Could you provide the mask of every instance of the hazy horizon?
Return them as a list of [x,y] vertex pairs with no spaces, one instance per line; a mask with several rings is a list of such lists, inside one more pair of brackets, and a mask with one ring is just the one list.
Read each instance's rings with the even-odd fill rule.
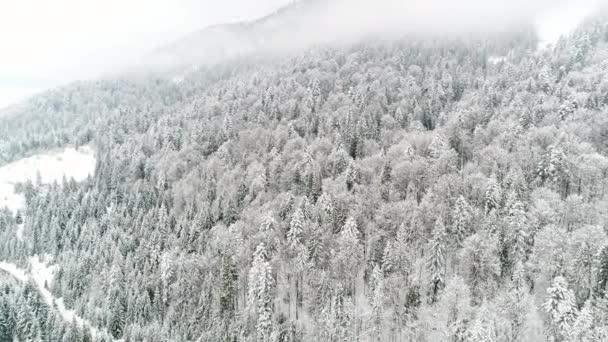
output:
[[[288,0],[262,0],[255,3],[239,0],[221,2],[184,0],[173,2],[160,0],[152,1],[136,0],[120,6],[121,12],[115,12],[112,2],[93,0],[85,4],[72,0],[62,0],[49,4],[34,0],[28,0],[15,3],[0,5],[0,37],[4,44],[6,52],[0,56],[0,108],[10,105],[38,92],[76,80],[93,78],[116,71],[133,63],[152,50],[205,27],[223,23],[256,20],[294,1]],[[498,21],[526,14],[534,15],[539,38],[542,42],[550,43],[573,28],[595,8],[601,4],[603,0],[567,1],[556,2],[546,1],[529,2],[513,1],[508,4],[470,0],[462,0],[453,8],[443,1],[428,1],[421,5],[405,0],[383,0],[382,4],[386,6],[382,19],[376,14],[370,16],[366,8],[367,0],[357,0],[349,2],[334,1],[338,5],[334,10],[342,14],[337,22],[351,32],[366,31],[377,25],[402,25],[408,29],[426,30],[440,22],[446,22],[446,28],[451,24],[470,21],[477,13],[483,13],[484,20],[477,21],[481,25],[499,25]],[[348,6],[350,12],[342,15],[344,3]],[[33,6],[39,7],[40,11],[31,12]],[[453,12],[455,17],[447,17],[446,12]],[[425,17],[424,21],[416,21],[420,17]]]
[[262,0],[258,1],[226,0],[220,2],[209,0],[178,0],[174,1],[158,0],[131,0],[124,2],[117,0],[59,0],[51,2],[38,0],[25,0],[0,4],[0,41],[4,42],[3,52],[0,56],[0,108],[10,105],[38,92],[77,80],[93,78],[114,71],[131,63],[155,48],[171,42],[189,33],[211,25],[255,19],[273,11],[292,1],[290,0]]

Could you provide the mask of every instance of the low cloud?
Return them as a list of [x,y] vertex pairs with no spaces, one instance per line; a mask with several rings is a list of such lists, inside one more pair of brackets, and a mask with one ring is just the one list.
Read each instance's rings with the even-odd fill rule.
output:
[[[90,78],[136,66],[165,66],[180,63],[196,64],[220,61],[233,57],[245,57],[258,53],[274,54],[302,49],[314,44],[329,42],[343,42],[371,34],[385,35],[411,33],[449,34],[471,32],[496,32],[537,22],[541,39],[549,41],[563,33],[608,0],[302,0],[296,1],[284,0],[130,0],[126,2],[119,0],[59,0],[55,1],[19,0],[0,5],[0,39],[3,45],[3,52],[0,56],[0,82],[8,89],[40,89],[78,79]],[[284,5],[289,5],[264,19],[237,25],[220,25],[211,29],[197,30],[208,25],[253,19]],[[19,94],[29,94],[30,91],[11,91],[10,102]],[[6,103],[9,96],[0,90],[0,103]],[[558,15],[544,15],[557,10]]]
[[[212,63],[236,57],[245,57],[257,54],[275,55],[279,53],[296,51],[319,43],[346,42],[370,35],[387,36],[409,34],[428,34],[444,36],[473,33],[497,33],[525,27],[532,27],[536,23],[543,35],[541,39],[548,40],[565,33],[571,28],[571,22],[576,24],[606,1],[600,0],[460,0],[456,1],[436,0],[310,0],[299,2],[274,14],[253,22],[237,25],[225,25],[196,32],[177,42],[155,52],[148,60],[153,66],[164,66],[178,64]],[[545,13],[557,12],[557,22],[570,23],[570,25],[549,27],[539,20]]]
[[118,71],[141,60],[152,49],[178,39],[185,34],[209,25],[238,20],[250,20],[265,14],[289,1],[285,0],[96,0],[16,0],[12,1],[0,1],[0,42],[2,46],[0,56],[0,107],[21,99],[33,91],[57,86],[74,80],[92,78]]

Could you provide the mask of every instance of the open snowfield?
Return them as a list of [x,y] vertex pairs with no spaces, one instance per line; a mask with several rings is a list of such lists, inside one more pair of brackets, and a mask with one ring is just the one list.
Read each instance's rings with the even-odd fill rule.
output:
[[14,191],[15,184],[29,180],[36,183],[37,175],[40,174],[42,183],[50,184],[55,181],[60,182],[65,174],[67,179],[73,178],[77,181],[82,181],[89,175],[93,175],[96,161],[93,149],[89,146],[84,146],[77,149],[69,148],[49,152],[22,159],[0,167],[0,208],[4,207],[8,207],[13,213],[24,207],[25,203],[24,197]]

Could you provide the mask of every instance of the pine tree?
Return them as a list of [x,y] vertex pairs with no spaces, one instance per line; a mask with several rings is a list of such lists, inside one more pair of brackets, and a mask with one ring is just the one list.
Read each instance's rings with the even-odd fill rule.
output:
[[507,297],[506,309],[508,316],[511,329],[510,330],[512,340],[516,341],[521,339],[526,322],[527,308],[533,304],[528,297],[528,286],[526,285],[525,270],[522,262],[520,261],[515,266],[510,288]]
[[383,168],[381,175],[381,191],[382,199],[387,202],[390,198],[390,190],[392,186],[391,182],[392,180],[392,168],[390,160],[387,160],[384,165]]
[[562,196],[565,199],[569,193],[569,183],[571,171],[570,166],[565,153],[561,147],[554,145],[550,145],[544,155],[537,167],[537,174],[541,181],[542,182],[549,181],[555,185]]
[[499,331],[497,331],[496,312],[495,307],[490,307],[488,303],[484,302],[478,310],[476,319],[472,323],[470,329],[470,337],[466,340],[473,342],[499,341]]
[[440,157],[445,151],[447,147],[443,137],[439,135],[435,135],[428,148],[430,157],[436,159]]
[[528,248],[528,224],[526,214],[521,203],[516,201],[509,211],[507,219],[509,232],[507,234],[511,240],[509,243],[511,250],[509,253],[510,264],[512,265],[520,261],[525,262]]
[[225,140],[231,139],[232,138],[234,134],[234,130],[233,123],[231,118],[228,114],[224,116],[224,117],[222,125],[222,133]]
[[351,161],[348,166],[346,170],[346,176],[345,174],[346,180],[347,190],[350,191],[352,190],[358,179],[358,171],[354,163],[354,161]]
[[608,285],[608,245],[605,245],[600,251],[597,258],[598,259],[597,263],[596,280],[596,287],[595,291],[599,293],[600,295],[605,296]]
[[325,260],[326,251],[323,249],[324,239],[323,232],[319,224],[312,224],[310,237],[308,240],[308,254],[313,262],[311,263],[318,265],[320,262]]
[[65,335],[64,334],[63,341],[66,342],[78,342],[83,341],[82,331],[78,323],[74,318],[71,323],[70,323]]
[[13,341],[13,337],[14,333],[13,328],[14,323],[13,322],[13,309],[9,301],[0,293],[0,341]]
[[220,309],[223,316],[229,319],[233,316],[235,308],[235,298],[237,287],[238,275],[238,271],[232,257],[223,254],[222,259],[222,289],[220,297]]
[[490,212],[493,209],[500,209],[502,201],[502,189],[499,183],[493,178],[492,178],[486,191],[485,196],[485,207],[486,213]]
[[310,196],[312,200],[313,203],[317,203],[316,202],[323,192],[323,182],[321,172],[317,169],[316,169],[312,172],[311,179],[311,183]]
[[371,287],[372,291],[370,301],[372,309],[372,321],[374,325],[374,333],[375,337],[379,342],[382,338],[382,326],[384,302],[384,275],[381,269],[378,265],[375,265],[372,272],[371,281]]
[[381,176],[381,184],[388,184],[392,181],[392,177],[391,172],[392,174],[392,168],[391,161],[389,160],[387,160],[384,165],[383,168]]
[[450,278],[442,292],[441,297],[432,309],[436,313],[431,321],[429,321],[429,338],[432,340],[437,340],[445,336],[445,340],[450,341],[464,341],[468,334],[468,321],[472,318],[470,293],[468,288],[463,279],[458,276],[454,276]]
[[16,323],[16,327],[17,335],[20,340],[28,341],[32,341],[38,339],[40,334],[38,322],[32,310],[23,298],[24,297],[19,297],[17,302]]
[[409,118],[405,111],[400,107],[398,107],[395,112],[394,116],[396,120],[399,125],[399,127],[404,128],[408,127],[409,123]]
[[596,324],[593,313],[593,308],[591,302],[587,300],[571,327],[566,333],[566,340],[574,342],[575,341],[588,342],[605,340],[608,336],[604,335],[602,339],[601,333],[594,328]]
[[457,246],[461,246],[463,242],[466,238],[469,231],[469,225],[471,217],[470,208],[464,196],[459,196],[459,197],[454,206],[452,215],[453,219],[452,229],[453,239],[456,245]]
[[439,293],[445,284],[445,267],[446,263],[445,250],[445,228],[443,224],[440,220],[437,220],[433,231],[433,235],[428,244],[429,251],[429,255],[427,263],[427,267],[430,278],[429,291],[431,303],[435,302]]
[[282,220],[286,220],[288,218],[292,211],[294,204],[294,198],[292,194],[288,193],[286,198],[285,198],[281,204],[279,212],[279,216]]
[[[112,336],[117,339],[121,338],[123,335],[126,323],[126,309],[124,301],[120,298],[116,298],[112,304],[110,315],[109,330]],[[161,304],[160,294],[155,294],[155,301]]]
[[290,220],[289,229],[287,233],[287,239],[289,247],[293,250],[295,250],[301,245],[302,241],[301,241],[303,230],[303,226],[304,216],[302,210],[299,208],[297,208],[292,215]]
[[164,303],[168,303],[169,299],[168,296],[169,290],[169,286],[175,273],[174,257],[171,252],[164,252],[162,255],[160,265],[160,272],[162,285],[163,301]]
[[338,279],[343,279],[343,283],[345,288],[352,286],[352,282],[357,273],[359,264],[363,256],[363,250],[359,240],[359,231],[357,227],[357,223],[354,218],[349,217],[346,221],[340,232],[336,242],[336,247],[332,252],[332,261],[336,268],[335,271],[338,276]]
[[267,253],[265,243],[261,243],[256,249],[251,268],[249,272],[248,306],[254,317],[256,324],[256,336],[258,341],[268,341],[271,332],[272,324],[272,290],[274,285],[274,281],[270,264],[267,260]]
[[269,231],[274,229],[276,225],[276,221],[274,219],[272,215],[272,212],[269,211],[262,219],[262,221],[260,225],[260,231]]
[[558,276],[553,281],[552,285],[547,289],[548,299],[543,305],[543,307],[550,317],[554,328],[554,332],[556,336],[562,336],[569,331],[577,316],[577,311],[575,299],[572,290],[568,289],[568,285],[564,277]]
[[333,205],[331,197],[326,193],[322,193],[317,202],[318,205],[322,212],[330,216],[333,214]]
[[390,271],[405,275],[409,274],[409,269],[411,265],[410,255],[409,257],[410,250],[409,250],[411,243],[411,232],[406,224],[402,223],[398,229],[394,240],[388,242],[384,252],[382,268],[386,271]]

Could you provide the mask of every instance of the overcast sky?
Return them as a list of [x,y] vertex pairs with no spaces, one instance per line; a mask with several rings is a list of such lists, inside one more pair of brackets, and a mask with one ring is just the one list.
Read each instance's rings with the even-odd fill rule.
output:
[[214,24],[253,19],[264,15],[288,3],[291,0],[8,0],[0,2],[0,108],[33,92],[76,79],[94,77],[138,58],[154,48],[172,41],[188,33]]
[[[77,79],[90,78],[113,70],[134,60],[156,47],[166,44],[188,33],[214,24],[254,19],[269,13],[286,4],[292,0],[7,0],[0,3],[0,108],[38,91]],[[571,4],[545,10],[539,20],[539,32],[548,40],[554,39],[565,30],[572,28],[596,4],[606,0],[565,0]],[[469,2],[474,0],[449,0],[450,4]],[[480,3],[486,4],[494,0],[486,0]],[[501,1],[496,4],[510,3]],[[533,3],[538,0],[527,0]]]

